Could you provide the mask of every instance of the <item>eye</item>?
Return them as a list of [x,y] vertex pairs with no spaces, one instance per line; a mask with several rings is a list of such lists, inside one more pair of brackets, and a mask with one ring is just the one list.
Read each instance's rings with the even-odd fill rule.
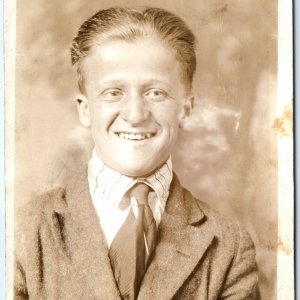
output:
[[116,101],[120,100],[123,96],[124,94],[122,90],[118,89],[108,89],[104,91],[101,94],[104,100],[109,101]]
[[151,89],[147,91],[145,95],[148,98],[154,101],[161,101],[165,100],[168,96],[167,92],[163,91],[165,90],[157,89]]

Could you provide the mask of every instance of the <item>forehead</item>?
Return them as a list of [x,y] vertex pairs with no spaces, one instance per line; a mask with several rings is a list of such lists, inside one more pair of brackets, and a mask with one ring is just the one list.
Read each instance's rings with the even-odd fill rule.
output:
[[113,40],[96,44],[92,47],[89,53],[84,59],[82,69],[85,80],[95,80],[95,77],[100,76],[102,81],[115,79],[115,80],[127,78],[133,79],[133,77],[137,79],[163,79],[173,83],[177,81],[182,81],[182,74],[180,64],[177,60],[173,51],[168,45],[157,38],[152,36],[137,39],[133,41]]

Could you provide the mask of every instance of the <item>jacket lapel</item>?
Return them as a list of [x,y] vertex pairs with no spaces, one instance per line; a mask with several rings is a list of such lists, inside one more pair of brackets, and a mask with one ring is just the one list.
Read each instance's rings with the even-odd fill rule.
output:
[[92,203],[89,191],[87,176],[87,170],[85,167],[76,179],[67,186],[67,193],[66,195],[68,207],[70,213],[65,225],[68,239],[67,243],[69,246],[69,252],[70,259],[80,282],[84,281],[90,294],[86,298],[107,299],[120,299],[118,290],[114,278],[110,263],[106,244],[95,209]]
[[[213,234],[205,222],[205,216],[194,198],[188,193],[183,190],[176,176],[174,176],[168,200],[159,229],[157,246],[152,260],[142,282],[138,299],[171,299],[176,293],[197,265],[214,238]],[[114,279],[108,255],[108,251],[95,209],[92,203],[89,191],[86,168],[81,169],[78,174],[67,186],[66,192],[67,212],[56,211],[61,214],[64,220],[65,243],[66,247],[63,251],[66,255],[71,265],[73,274],[81,284],[78,286],[86,288],[86,297],[100,299],[120,299],[120,295]]]
[[194,198],[188,192],[184,192],[175,175],[170,190],[170,195],[166,207],[159,229],[159,238],[153,259],[146,273],[142,283],[138,299],[171,299],[179,289],[197,265],[214,238],[214,234],[210,230],[205,222],[205,216]]

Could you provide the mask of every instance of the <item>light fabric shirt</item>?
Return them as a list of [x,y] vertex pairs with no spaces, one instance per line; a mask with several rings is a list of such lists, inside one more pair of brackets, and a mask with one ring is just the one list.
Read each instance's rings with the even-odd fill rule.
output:
[[131,207],[132,207],[134,213],[137,214],[137,203],[135,197],[131,198],[131,206],[124,210],[121,210],[118,206],[126,192],[138,182],[142,182],[151,187],[151,191],[148,197],[148,202],[158,227],[161,220],[169,193],[170,184],[172,180],[172,168],[171,157],[167,160],[165,164],[153,174],[148,177],[142,178],[134,178],[123,175],[105,165],[94,149],[93,153],[88,165],[88,176],[89,188],[92,200],[97,212],[100,222],[101,227],[105,235],[108,247],[110,246],[114,238],[121,227],[124,223],[127,217]]

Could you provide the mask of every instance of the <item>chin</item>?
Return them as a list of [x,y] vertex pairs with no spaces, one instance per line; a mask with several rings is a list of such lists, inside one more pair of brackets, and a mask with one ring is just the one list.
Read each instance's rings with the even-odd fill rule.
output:
[[152,173],[151,171],[144,168],[138,168],[134,167],[136,168],[123,168],[120,173],[121,173],[127,176],[132,177],[145,177]]
[[144,164],[141,163],[137,164],[137,160],[136,160],[131,163],[133,164],[119,165],[118,171],[122,174],[132,177],[145,177],[153,173],[157,168],[149,166],[146,165],[146,163]]

